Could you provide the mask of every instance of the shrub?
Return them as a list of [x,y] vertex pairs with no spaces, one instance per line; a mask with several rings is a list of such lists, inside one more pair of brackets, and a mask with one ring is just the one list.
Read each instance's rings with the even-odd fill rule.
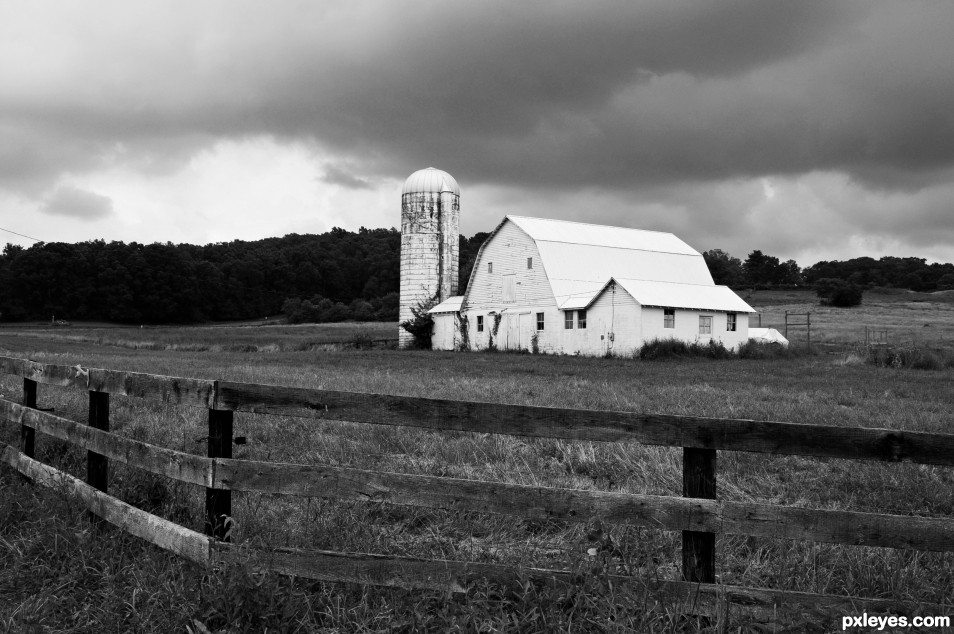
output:
[[707,343],[692,342],[690,343],[672,338],[665,339],[654,339],[647,342],[635,351],[635,357],[644,360],[654,360],[672,358],[690,357],[716,359],[728,359],[734,356],[733,352],[725,347],[720,341],[711,340]]
[[794,347],[771,342],[763,342],[752,340],[747,340],[740,345],[737,351],[738,357],[742,359],[763,359],[790,358],[800,356],[805,353],[804,349],[800,350]]
[[816,281],[814,285],[814,289],[816,293],[821,299],[823,305],[838,307],[850,307],[862,304],[863,291],[861,287],[855,284],[840,279],[830,278],[824,278]]
[[433,297],[423,300],[416,305],[411,307],[412,318],[400,323],[401,328],[410,333],[414,338],[415,347],[419,349],[431,349],[431,338],[433,331],[433,317],[427,312],[438,303],[438,294],[435,294]]

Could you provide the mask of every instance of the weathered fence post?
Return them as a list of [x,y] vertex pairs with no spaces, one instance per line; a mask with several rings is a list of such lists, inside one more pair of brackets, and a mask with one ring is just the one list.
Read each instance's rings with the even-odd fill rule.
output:
[[[21,425],[21,450],[23,454],[30,458],[35,458],[35,429],[26,425]],[[23,379],[23,406],[29,408],[36,409],[37,405],[37,382],[29,379]]]
[[[228,410],[209,409],[208,458],[232,458],[233,429],[233,412]],[[206,488],[206,533],[221,541],[231,541],[227,535],[228,529],[224,521],[232,515],[231,504],[231,491],[212,488]]]
[[[684,580],[692,582],[715,583],[715,533],[683,530],[682,537],[682,560]],[[716,499],[716,450],[685,447],[684,451],[683,480],[683,497]]]
[[[88,425],[93,428],[109,432],[109,394],[104,392],[89,391],[89,404]],[[87,450],[87,483],[94,488],[103,492],[107,492],[108,472],[108,458],[100,454]],[[90,520],[97,524],[106,524],[103,520],[90,511]]]

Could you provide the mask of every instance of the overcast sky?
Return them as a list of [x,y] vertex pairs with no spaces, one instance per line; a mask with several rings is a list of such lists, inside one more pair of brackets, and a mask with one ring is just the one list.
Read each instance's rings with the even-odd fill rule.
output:
[[[461,185],[462,234],[491,230],[507,213],[674,232],[698,250],[721,248],[743,259],[754,248],[807,266],[821,259],[892,255],[954,261],[954,2],[710,1],[533,2],[263,1],[10,1],[0,2],[0,227],[49,242],[95,239],[196,244],[348,229],[400,226],[400,187],[410,172],[432,165],[452,173]],[[0,231],[0,243],[31,244],[30,240]]]

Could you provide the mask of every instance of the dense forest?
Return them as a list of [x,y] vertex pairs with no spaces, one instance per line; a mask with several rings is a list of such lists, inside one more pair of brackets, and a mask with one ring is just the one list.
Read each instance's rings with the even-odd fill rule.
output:
[[[355,233],[337,227],[327,233],[212,244],[204,246],[93,241],[78,243],[39,243],[28,248],[7,244],[0,256],[0,319],[8,321],[64,319],[157,324],[252,319],[282,313],[291,321],[397,320],[399,279],[400,233],[394,229],[360,229]],[[802,270],[793,260],[784,261],[755,250],[743,261],[715,248],[703,254],[716,282],[734,287],[813,286],[821,280],[838,279],[860,287],[886,286],[922,291],[954,289],[954,264],[927,264],[924,259],[888,257],[821,262]],[[488,234],[480,232],[470,238],[460,237],[460,291],[464,291],[477,251]]]
[[[400,233],[395,229],[360,229],[356,233],[337,228],[321,235],[288,235],[282,238],[209,244],[204,246],[93,241],[78,243],[39,243],[27,249],[8,243],[0,256],[0,320],[17,321],[30,319],[97,320],[125,323],[186,323],[250,319],[279,314],[288,299],[332,308],[336,319],[398,320]],[[461,271],[469,271],[476,253],[487,233],[460,239]]]

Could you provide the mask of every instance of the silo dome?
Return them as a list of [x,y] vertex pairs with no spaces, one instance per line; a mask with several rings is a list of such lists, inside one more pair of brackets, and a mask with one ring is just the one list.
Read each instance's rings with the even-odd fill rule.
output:
[[402,195],[410,193],[441,193],[448,192],[458,196],[460,195],[460,190],[457,181],[448,173],[432,167],[428,167],[417,171],[411,174],[406,180],[402,191]]

